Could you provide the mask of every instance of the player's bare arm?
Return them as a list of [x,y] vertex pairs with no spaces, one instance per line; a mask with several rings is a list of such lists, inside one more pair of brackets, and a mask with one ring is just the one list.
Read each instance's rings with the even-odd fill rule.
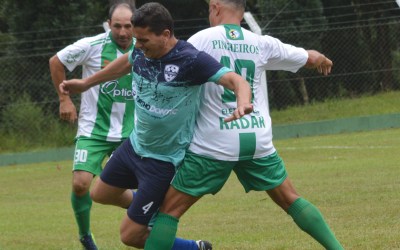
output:
[[60,119],[73,123],[77,120],[77,113],[76,108],[69,96],[65,95],[62,94],[59,89],[59,86],[62,81],[65,80],[65,71],[64,66],[60,60],[59,59],[57,55],[54,55],[54,56],[50,58],[49,63],[50,70],[53,83],[58,95],[60,104],[59,109],[59,113]]
[[315,50],[307,50],[308,55],[308,59],[306,64],[305,67],[308,68],[312,69],[317,68],[318,72],[324,75],[326,75],[330,74],[333,63],[331,60],[319,52]]
[[229,122],[240,118],[246,114],[253,112],[253,107],[251,101],[251,88],[248,82],[244,80],[241,76],[233,72],[229,72],[221,77],[218,83],[224,87],[230,89],[235,93],[237,102],[237,107],[231,116],[224,119],[225,122]]
[[129,73],[131,69],[131,65],[128,59],[129,54],[125,54],[112,62],[103,69],[99,71],[95,74],[86,78],[82,79],[78,79],[64,80],[60,85],[60,92],[65,95],[81,93],[92,87],[101,83],[119,78]]

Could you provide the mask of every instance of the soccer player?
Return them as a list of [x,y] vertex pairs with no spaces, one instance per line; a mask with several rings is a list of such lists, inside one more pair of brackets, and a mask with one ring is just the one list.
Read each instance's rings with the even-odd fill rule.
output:
[[[176,234],[179,218],[198,200],[205,194],[215,194],[221,189],[232,171],[234,171],[245,190],[266,191],[273,201],[292,217],[297,225],[327,249],[343,249],[317,208],[298,194],[287,175],[284,164],[273,145],[272,141],[271,120],[260,80],[263,70],[283,70],[295,72],[302,67],[315,68],[326,76],[331,71],[332,61],[317,51],[299,48],[283,43],[277,39],[269,36],[260,36],[240,27],[245,8],[245,0],[210,0],[209,5],[209,20],[212,27],[199,32],[187,40],[198,49],[207,52],[226,66],[233,68],[238,72],[244,72],[252,87],[253,103],[254,112],[230,123],[224,122],[223,118],[236,108],[235,99],[231,91],[209,83],[205,84],[195,128],[194,136],[184,160],[172,182],[145,246],[147,250],[170,249]],[[233,143],[226,143],[226,137]]]
[[[71,201],[79,231],[79,238],[85,249],[97,249],[90,228],[90,214],[92,203],[89,192],[93,178],[102,172],[102,161],[108,156],[128,137],[133,128],[133,120],[134,104],[131,87],[132,77],[128,74],[89,89],[82,94],[75,145],[75,154],[73,168]],[[69,96],[61,94],[59,90],[59,85],[65,78],[65,67],[72,72],[78,65],[82,65],[82,76],[87,77],[100,70],[113,60],[126,53],[133,48],[133,33],[131,19],[135,7],[125,3],[112,5],[109,11],[108,23],[110,27],[110,31],[91,37],[84,38],[64,48],[51,58],[49,62],[52,79],[60,100],[60,118],[73,123],[77,118],[77,111]]]
[[[132,89],[135,101],[135,127],[130,136],[113,154],[93,188],[91,194],[94,201],[128,208],[127,214],[123,219],[120,230],[122,243],[142,249],[149,232],[148,225],[152,217],[158,210],[175,172],[175,168],[181,163],[192,137],[195,120],[198,109],[201,85],[206,82],[215,82],[235,92],[237,107],[225,121],[237,119],[252,111],[250,86],[243,78],[205,53],[197,50],[189,43],[175,38],[172,17],[166,8],[157,3],[148,3],[136,10],[132,20],[134,35],[136,42],[134,50],[128,54],[122,56],[94,75],[86,78],[63,81],[60,85],[60,91],[65,94],[79,93],[101,82],[119,77],[132,71]],[[212,249],[210,244],[203,241],[195,241],[176,239],[170,248],[183,250]],[[131,204],[124,203],[124,197],[130,189],[137,189]]]

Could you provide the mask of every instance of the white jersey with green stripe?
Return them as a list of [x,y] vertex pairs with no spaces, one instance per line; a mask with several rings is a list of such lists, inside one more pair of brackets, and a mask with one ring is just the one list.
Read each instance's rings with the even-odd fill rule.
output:
[[[77,137],[83,136],[101,140],[116,142],[127,138],[134,127],[134,102],[132,92],[132,80],[131,73],[115,80],[103,83],[93,87],[81,94],[81,103],[79,113]],[[113,40],[110,32],[106,32],[92,37],[83,38],[65,48],[57,53],[58,57],[68,70],[73,71],[78,65],[82,65],[82,77],[84,78],[92,75],[120,56],[130,51],[133,47],[135,39],[130,47],[126,50],[122,50]]]
[[231,115],[236,107],[236,98],[233,92],[220,86],[208,83],[203,87],[202,100],[196,122],[193,139],[190,145],[189,150],[197,154],[221,160],[230,161],[253,159],[268,156],[276,151],[272,142],[272,133],[271,120],[268,107],[268,97],[264,94],[261,77],[264,70],[283,70],[295,72],[307,62],[308,54],[304,49],[285,44],[273,37],[258,35],[237,25],[221,25],[200,31],[187,40],[198,49],[206,52],[218,60],[224,65],[233,69],[250,83],[252,90],[252,99],[254,111],[238,120],[226,123],[222,120]]

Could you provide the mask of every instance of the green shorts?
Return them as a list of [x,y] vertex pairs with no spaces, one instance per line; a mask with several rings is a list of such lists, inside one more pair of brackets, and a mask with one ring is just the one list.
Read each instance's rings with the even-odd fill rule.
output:
[[183,162],[179,168],[172,182],[172,186],[178,190],[187,194],[197,197],[207,194],[216,194],[223,186],[228,179],[232,170],[234,171],[247,193],[252,190],[259,191],[264,191],[272,189],[280,185],[286,179],[287,174],[283,160],[279,156],[276,152],[268,156],[261,158],[248,160],[234,161],[223,161],[209,158],[195,154],[191,152],[187,152]]
[[111,155],[114,150],[122,143],[120,142],[110,142],[81,136],[76,139],[75,143],[75,147],[73,167],[73,171],[80,170],[84,171],[89,172],[95,175],[99,175],[102,171],[102,166],[103,162],[106,157]]

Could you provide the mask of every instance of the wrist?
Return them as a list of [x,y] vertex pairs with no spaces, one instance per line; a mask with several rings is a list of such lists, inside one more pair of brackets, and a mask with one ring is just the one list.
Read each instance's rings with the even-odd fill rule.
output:
[[59,102],[62,103],[67,102],[71,102],[70,96],[66,95],[62,96],[59,96]]

